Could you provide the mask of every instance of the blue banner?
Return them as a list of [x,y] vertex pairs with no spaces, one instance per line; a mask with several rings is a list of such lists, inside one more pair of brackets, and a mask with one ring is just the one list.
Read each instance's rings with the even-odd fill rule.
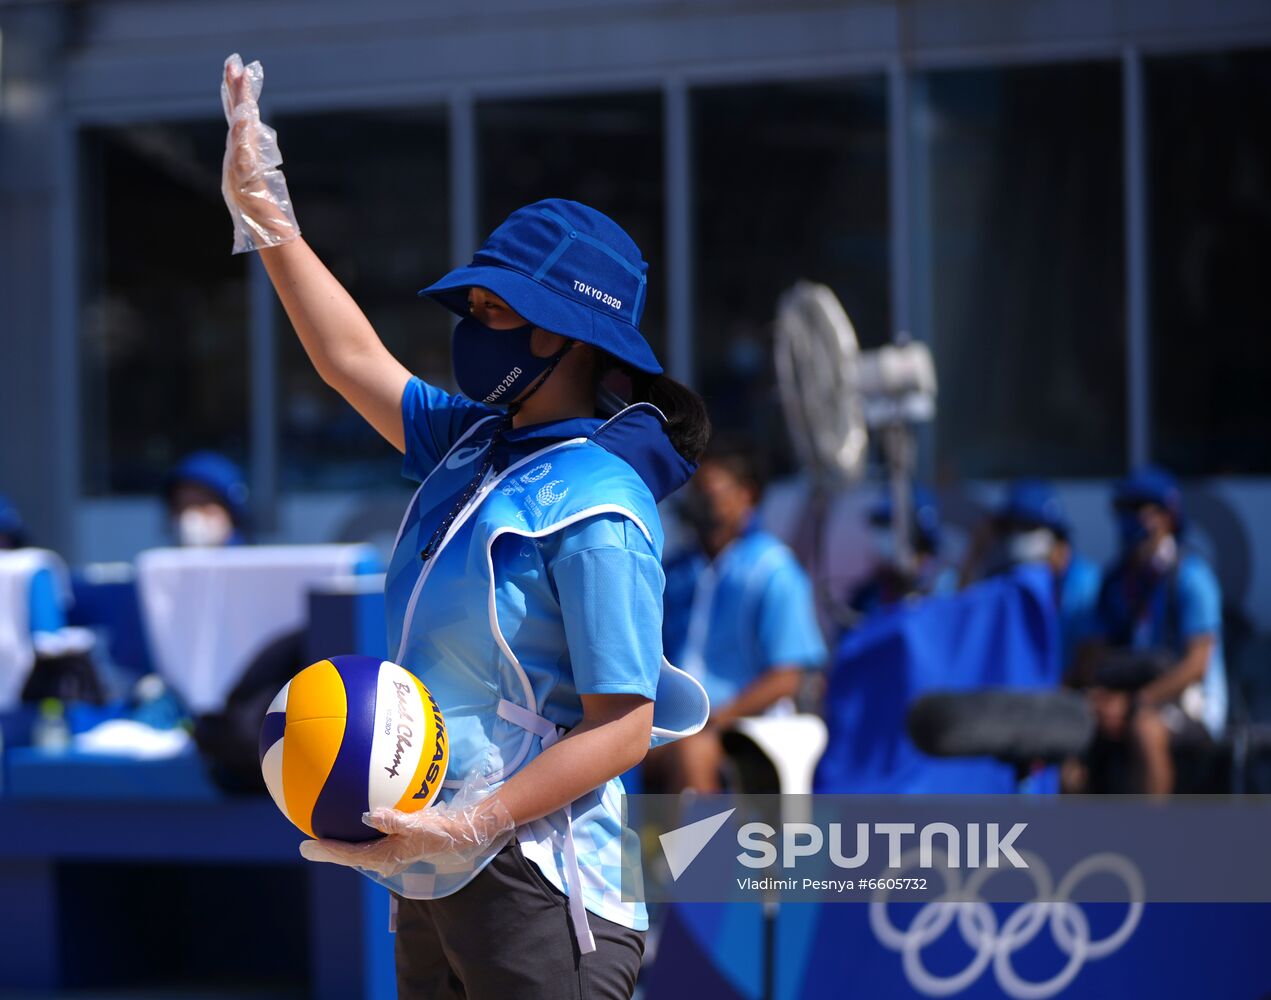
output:
[[920,752],[906,734],[905,717],[912,702],[926,691],[1002,686],[1028,690],[1057,687],[1061,676],[1059,624],[1051,573],[1043,567],[1031,566],[978,583],[956,594],[933,596],[881,611],[842,638],[834,654],[824,709],[828,728],[828,745],[816,773],[814,791],[830,793],[1009,793],[1019,789],[1015,769],[994,759],[936,759]]

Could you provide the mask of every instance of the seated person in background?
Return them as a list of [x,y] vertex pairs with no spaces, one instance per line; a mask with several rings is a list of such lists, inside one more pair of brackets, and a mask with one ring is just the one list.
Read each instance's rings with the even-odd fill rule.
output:
[[935,593],[946,593],[956,589],[956,575],[938,559],[941,535],[939,506],[934,493],[915,482],[910,490],[909,539],[912,557],[909,565],[902,565],[893,528],[893,506],[889,490],[884,492],[870,512],[869,519],[876,560],[875,570],[849,598],[849,609],[861,618],[905,601]]
[[1061,665],[1065,671],[1071,666],[1077,646],[1095,633],[1095,617],[1101,583],[1101,573],[1096,565],[1075,550],[1071,540],[1071,525],[1057,494],[1049,483],[1035,479],[1021,479],[1010,485],[1002,502],[990,518],[991,545],[982,567],[986,573],[1002,572],[1019,565],[1038,562],[1047,565],[1054,576],[1056,601],[1060,616],[1062,651]]
[[0,493],[0,551],[14,550],[26,547],[29,543],[26,527],[17,509],[8,497]]
[[762,487],[752,448],[722,445],[709,450],[688,488],[684,504],[699,545],[673,558],[667,565],[663,641],[666,657],[701,681],[711,700],[711,718],[703,732],[650,752],[644,765],[652,783],[668,790],[719,791],[722,750],[719,734],[741,717],[760,714],[798,693],[806,670],[822,667],[827,653],[817,624],[810,582],[789,548],[757,526],[756,510]]
[[1180,739],[1192,742],[1219,736],[1225,724],[1227,697],[1221,640],[1221,592],[1212,570],[1200,556],[1180,547],[1179,538],[1185,525],[1179,486],[1167,472],[1147,466],[1116,484],[1113,500],[1121,541],[1121,554],[1106,574],[1097,605],[1097,640],[1081,652],[1074,680],[1088,690],[1099,730],[1089,767],[1092,791],[1100,787],[1110,748],[1129,749],[1133,766],[1132,789],[1155,794],[1173,791],[1175,776],[1170,744]]
[[32,546],[32,538],[14,503],[0,494],[0,710],[12,709],[18,700],[34,703],[46,697],[100,703],[104,692],[90,656],[93,644],[91,632],[67,627],[70,590],[67,568],[57,553]]
[[[281,686],[306,665],[305,632],[290,630],[272,640],[256,653],[229,694],[223,709],[196,716],[193,736],[217,785],[230,792],[261,792],[264,788],[258,761],[258,734],[268,705]],[[207,548],[247,544],[249,488],[241,469],[228,458],[208,450],[185,456],[165,478],[164,491],[173,536],[181,546]]]
[[242,470],[228,458],[212,451],[201,451],[185,456],[165,478],[164,492],[172,533],[179,545],[212,547],[245,543],[248,539],[248,487]]

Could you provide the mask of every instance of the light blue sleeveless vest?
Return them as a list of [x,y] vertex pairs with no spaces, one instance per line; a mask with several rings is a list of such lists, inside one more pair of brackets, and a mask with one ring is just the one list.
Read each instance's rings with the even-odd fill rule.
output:
[[[402,621],[389,622],[389,656],[421,678],[439,704],[450,738],[450,762],[441,797],[448,799],[473,771],[496,787],[558,738],[558,728],[542,716],[532,687],[500,625],[493,554],[496,541],[505,534],[538,539],[600,514],[617,514],[630,519],[660,556],[664,537],[654,498],[640,476],[624,460],[584,437],[549,445],[498,473],[487,472],[482,485],[453,522],[436,554],[425,564],[417,558],[456,496],[475,476],[499,419],[493,416],[478,423],[459,439],[418,490],[399,532],[396,548],[414,552],[418,571]],[[651,745],[659,745],[700,731],[710,710],[702,685],[663,659],[659,676]],[[457,872],[442,872],[426,862],[394,878],[370,877],[410,898],[438,898],[457,891],[475,876],[483,865]],[[580,942],[590,943],[570,837],[566,839],[566,865],[574,868],[569,895]],[[409,573],[395,557],[394,572]]]

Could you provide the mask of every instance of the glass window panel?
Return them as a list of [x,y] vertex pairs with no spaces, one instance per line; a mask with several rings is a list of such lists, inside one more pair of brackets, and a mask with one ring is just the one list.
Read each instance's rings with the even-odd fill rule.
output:
[[1271,348],[1271,300],[1265,292],[1271,249],[1271,50],[1153,59],[1146,63],[1147,125],[1149,156],[1152,445],[1155,459],[1183,474],[1266,473],[1271,470]]
[[89,495],[155,493],[165,473],[182,454],[197,448],[214,448],[243,461],[247,442],[248,349],[245,302],[245,258],[231,256],[232,230],[219,188],[225,129],[223,120],[85,129],[81,134],[82,223],[84,294],[81,329],[83,469],[84,488]]
[[546,197],[560,197],[585,203],[610,216],[632,236],[649,265],[648,297],[640,329],[665,362],[665,302],[662,104],[658,93],[634,93],[480,103],[477,114],[479,175],[479,240],[489,233],[515,209]]
[[[443,112],[433,109],[402,111],[355,111],[279,117],[276,125],[290,190],[304,236],[361,307],[386,345],[410,370],[433,382],[449,380],[449,313],[416,296],[417,291],[449,270],[449,212],[447,131]],[[281,487],[287,491],[362,488],[393,482],[394,466],[383,440],[360,416],[317,376],[280,306],[277,310]]]
[[1119,64],[1076,64],[932,72],[916,81],[914,171],[918,255],[929,271],[920,280],[940,382],[936,434],[938,460],[944,472],[964,476],[1085,476],[1118,472],[1125,459],[1125,345],[1121,104]]
[[890,341],[886,87],[882,76],[809,82],[699,89],[691,94],[695,247],[695,353],[699,387],[706,397],[717,431],[744,435],[761,443],[775,460],[790,453],[776,400],[772,361],[772,327],[778,296],[801,278],[828,284],[841,299],[865,348]]

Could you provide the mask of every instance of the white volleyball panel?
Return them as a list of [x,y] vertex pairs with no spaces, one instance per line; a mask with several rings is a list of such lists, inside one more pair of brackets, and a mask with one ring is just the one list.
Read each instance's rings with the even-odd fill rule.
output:
[[368,775],[368,801],[371,809],[381,806],[395,806],[411,789],[422,751],[427,739],[427,721],[418,683],[410,673],[398,665],[385,661],[380,666],[376,699],[376,724],[371,747]]

